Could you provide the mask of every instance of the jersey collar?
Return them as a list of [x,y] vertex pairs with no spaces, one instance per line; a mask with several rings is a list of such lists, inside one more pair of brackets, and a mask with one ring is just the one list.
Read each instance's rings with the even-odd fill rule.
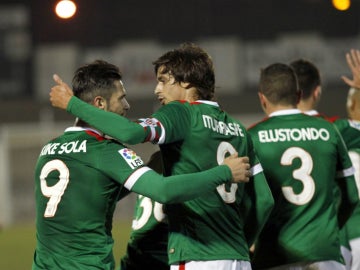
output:
[[197,100],[194,102],[192,103],[201,103],[210,105],[214,106],[219,107],[219,104],[217,102],[208,100]]
[[311,116],[315,116],[319,115],[319,112],[316,110],[308,110],[310,111],[305,111],[304,113]]
[[65,132],[73,132],[86,131],[90,131],[99,135],[100,137],[101,135],[102,134],[98,131],[94,129],[90,128],[79,127],[73,126],[74,127],[69,127],[65,129]]
[[269,115],[268,117],[278,116],[287,115],[299,114],[302,113],[299,109],[286,109],[282,110],[276,111],[270,114]]

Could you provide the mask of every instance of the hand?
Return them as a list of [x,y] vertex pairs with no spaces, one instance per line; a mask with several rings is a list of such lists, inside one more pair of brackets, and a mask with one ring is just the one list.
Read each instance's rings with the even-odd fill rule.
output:
[[347,53],[346,56],[347,63],[352,73],[353,79],[350,79],[345,76],[343,76],[341,77],[345,83],[351,87],[355,88],[360,89],[360,51],[352,49],[351,51],[350,49],[350,53]]
[[64,82],[62,80],[57,74],[53,74],[53,78],[56,83],[56,85],[51,88],[50,95],[50,101],[52,105],[52,106],[67,110],[66,109],[68,104],[70,100],[73,95],[73,93],[69,86]]
[[248,182],[251,176],[250,168],[249,159],[248,157],[238,157],[238,153],[235,153],[225,159],[223,163],[223,164],[227,165],[231,169],[233,178],[231,182],[237,183],[244,182]]

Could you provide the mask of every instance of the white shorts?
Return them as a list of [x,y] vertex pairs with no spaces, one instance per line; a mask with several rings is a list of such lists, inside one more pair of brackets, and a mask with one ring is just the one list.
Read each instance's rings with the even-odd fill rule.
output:
[[322,261],[320,262],[303,262],[285,265],[277,267],[265,269],[268,270],[345,270],[345,265],[342,264],[336,261]]
[[212,260],[210,261],[188,261],[183,263],[175,264],[171,265],[170,270],[252,270],[250,262],[246,261],[234,260]]
[[351,250],[350,251],[347,247],[341,246],[341,253],[344,259],[345,263],[345,269],[347,270],[351,270],[352,259],[352,255]]
[[359,270],[360,268],[360,238],[356,238],[349,241],[352,251],[352,263],[351,270]]

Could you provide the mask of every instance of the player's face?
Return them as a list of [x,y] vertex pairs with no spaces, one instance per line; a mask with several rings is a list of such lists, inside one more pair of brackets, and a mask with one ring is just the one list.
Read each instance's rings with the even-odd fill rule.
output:
[[121,81],[116,81],[115,84],[116,89],[117,87],[117,91],[113,93],[113,94],[110,99],[108,106],[108,111],[110,111],[116,113],[120,115],[125,116],[127,112],[130,108],[130,106],[125,97],[126,97],[126,91]]
[[166,73],[162,74],[163,67],[160,67],[157,72],[157,80],[158,82],[155,88],[155,95],[157,95],[159,102],[163,105],[175,100],[184,100],[186,96],[186,89],[182,87],[180,83],[176,82],[174,78],[170,73]]

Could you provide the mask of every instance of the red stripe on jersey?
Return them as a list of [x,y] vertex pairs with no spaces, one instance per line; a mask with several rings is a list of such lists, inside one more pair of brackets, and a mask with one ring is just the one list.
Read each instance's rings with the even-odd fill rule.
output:
[[183,261],[179,263],[179,270],[185,270],[185,262]]
[[184,100],[177,100],[178,102],[183,103],[188,103],[188,101]]
[[255,123],[250,125],[247,129],[248,130],[249,130],[255,126],[260,123],[265,122],[270,118],[268,117],[266,117],[261,120],[257,122],[255,122]]
[[85,132],[91,136],[95,137],[98,141],[102,141],[107,139],[106,138],[90,130],[86,130]]
[[189,103],[192,105],[203,104],[202,102],[198,102],[197,101]]

